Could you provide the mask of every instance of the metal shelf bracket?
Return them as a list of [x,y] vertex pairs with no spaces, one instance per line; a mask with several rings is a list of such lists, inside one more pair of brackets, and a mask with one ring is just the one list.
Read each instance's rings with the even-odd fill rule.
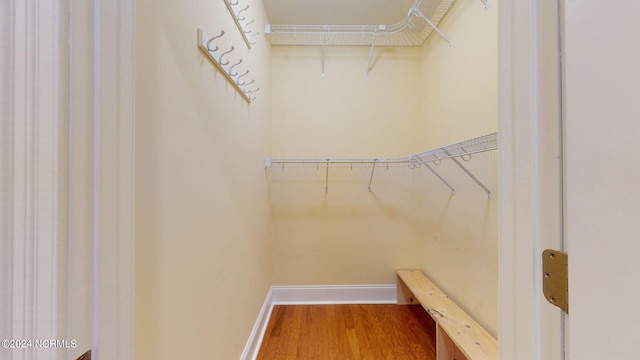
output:
[[490,190],[476,177],[463,165],[457,160],[455,156],[452,155],[446,150],[443,151],[449,156],[452,161],[456,164],[469,176],[483,189],[487,192],[489,200],[490,199],[492,198],[492,194]]

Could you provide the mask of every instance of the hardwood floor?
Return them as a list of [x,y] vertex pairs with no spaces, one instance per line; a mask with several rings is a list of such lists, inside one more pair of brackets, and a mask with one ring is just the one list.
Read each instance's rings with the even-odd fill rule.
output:
[[418,305],[282,305],[274,307],[257,360],[299,359],[312,360],[328,359],[345,360],[351,359],[394,360],[416,359],[425,360],[435,360],[435,324],[423,308]]

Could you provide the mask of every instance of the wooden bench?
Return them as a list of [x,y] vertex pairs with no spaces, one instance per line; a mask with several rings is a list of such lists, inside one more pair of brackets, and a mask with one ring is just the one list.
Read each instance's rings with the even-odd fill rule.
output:
[[434,284],[419,270],[398,270],[398,304],[415,304],[420,303],[433,319],[435,324],[437,360],[498,360],[498,349],[497,340],[478,324]]

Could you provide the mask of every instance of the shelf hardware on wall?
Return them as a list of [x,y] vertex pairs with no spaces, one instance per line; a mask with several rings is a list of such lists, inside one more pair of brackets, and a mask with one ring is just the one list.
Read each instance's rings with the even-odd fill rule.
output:
[[241,8],[241,5],[239,4],[239,0],[224,0],[225,4],[227,7],[242,37],[248,48],[251,49],[251,45],[256,43],[251,39],[260,33],[249,30],[248,26],[255,22],[255,18],[247,21],[247,17],[244,13],[250,6],[249,4]]
[[[445,153],[450,156],[451,156],[450,159],[457,165],[469,176],[483,189],[487,192],[488,196],[489,200],[490,199],[492,198],[492,194],[490,190],[476,177],[464,166],[453,156],[447,151],[445,149]],[[464,155],[460,157],[464,159]]]
[[246,83],[242,78],[248,74],[250,70],[246,70],[241,74],[234,68],[242,63],[243,59],[238,59],[233,63],[225,57],[234,51],[235,47],[231,46],[229,50],[223,52],[218,45],[214,45],[215,40],[224,36],[225,32],[221,31],[220,35],[209,38],[207,38],[202,29],[198,29],[197,35],[198,37],[198,47],[206,56],[218,69],[248,103],[256,99],[253,94],[259,91],[261,88],[250,89],[248,86],[254,83],[254,79]]
[[370,192],[375,168],[383,165],[388,168],[405,167],[413,169],[423,166],[431,172],[455,194],[455,189],[440,175],[436,172],[430,164],[439,165],[442,161],[450,159],[487,192],[489,199],[493,198],[492,193],[478,178],[456,158],[460,158],[464,161],[470,161],[472,155],[497,149],[497,132],[483,136],[401,158],[340,158],[336,159],[326,158],[318,159],[304,158],[264,158],[265,169],[272,168],[318,168],[322,165],[326,168],[325,189],[328,193],[328,174],[329,168],[372,168],[368,188]]
[[373,40],[371,45],[371,49],[370,49],[368,61],[366,71],[366,76],[368,76],[371,69],[375,45],[375,41],[377,33],[374,33]]
[[442,182],[452,191],[452,195],[455,195],[455,189],[443,178],[425,161],[418,155],[413,155],[421,164],[425,166],[425,168],[431,172]]
[[327,159],[326,165],[326,169],[325,186],[325,193],[328,193],[328,182],[329,164],[329,159]]
[[451,41],[436,25],[425,16],[423,14],[420,10],[415,4],[410,10],[410,17],[413,12],[417,17],[421,18],[435,31],[447,42],[450,47],[451,45]]
[[372,169],[368,186],[368,192],[371,192],[371,185],[373,178],[374,173],[378,159],[374,159],[374,162],[372,166]]
[[326,35],[323,39],[322,52],[322,70],[321,75],[324,76],[325,76],[325,60],[326,42]]

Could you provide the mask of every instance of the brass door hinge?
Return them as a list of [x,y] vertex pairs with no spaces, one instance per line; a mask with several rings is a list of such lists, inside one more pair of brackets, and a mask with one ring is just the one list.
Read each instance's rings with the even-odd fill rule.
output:
[[552,304],[562,309],[564,312],[568,314],[568,255],[559,251],[548,249],[542,253],[543,275],[543,292],[547,300]]

